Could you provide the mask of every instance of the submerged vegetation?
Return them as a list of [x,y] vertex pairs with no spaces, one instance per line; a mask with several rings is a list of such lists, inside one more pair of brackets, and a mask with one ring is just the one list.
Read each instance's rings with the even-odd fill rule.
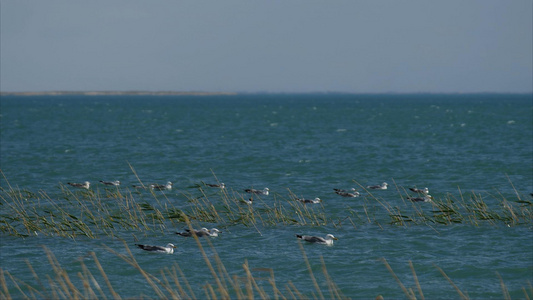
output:
[[196,223],[213,223],[220,227],[241,225],[258,228],[292,225],[305,226],[355,226],[369,223],[381,226],[388,224],[393,226],[470,224],[476,226],[483,224],[515,226],[533,224],[533,199],[523,199],[517,191],[514,199],[508,199],[502,195],[484,195],[474,192],[466,194],[459,190],[457,196],[448,193],[444,198],[422,203],[413,202],[407,199],[399,188],[394,202],[369,191],[355,201],[347,202],[342,210],[328,211],[323,204],[306,204],[296,201],[297,197],[289,189],[286,195],[276,194],[266,197],[256,196],[253,205],[247,204],[242,193],[229,189],[213,189],[199,184],[177,194],[151,190],[138,191],[120,187],[97,188],[89,190],[72,188],[59,184],[59,196],[52,197],[45,191],[36,192],[15,188],[5,179],[0,192],[0,204],[2,208],[0,215],[0,233],[16,236],[26,236],[39,234],[72,238],[83,236],[94,239],[103,236],[115,237],[126,231],[151,232],[164,232],[177,226],[182,226],[187,218]]

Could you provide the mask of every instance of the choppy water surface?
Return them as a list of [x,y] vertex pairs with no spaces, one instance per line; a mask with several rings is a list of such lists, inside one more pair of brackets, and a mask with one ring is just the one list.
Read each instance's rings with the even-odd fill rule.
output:
[[[290,281],[310,298],[315,290],[295,234],[335,234],[339,239],[333,246],[303,245],[303,249],[324,291],[328,291],[322,272],[321,257],[332,279],[346,296],[353,298],[373,298],[380,294],[387,298],[406,297],[381,259],[386,259],[406,287],[416,289],[409,260],[413,265],[426,298],[453,298],[459,295],[436,266],[442,269],[459,288],[473,298],[499,298],[503,297],[500,276],[512,297],[525,298],[524,287],[530,298],[533,279],[533,234],[531,224],[507,224],[503,222],[464,222],[453,225],[427,224],[402,225],[392,224],[384,205],[408,212],[416,209],[431,211],[430,203],[412,204],[405,200],[407,187],[428,187],[436,200],[480,195],[487,204],[497,206],[504,197],[514,206],[527,205],[517,200],[530,201],[533,190],[533,105],[531,95],[248,95],[195,97],[183,96],[47,96],[1,98],[1,169],[12,187],[37,193],[41,191],[58,203],[63,201],[60,187],[68,182],[91,181],[93,191],[106,194],[99,180],[120,180],[122,192],[142,201],[154,201],[149,192],[134,192],[130,185],[139,183],[136,175],[145,183],[173,181],[175,189],[159,193],[162,204],[179,208],[190,205],[186,196],[200,196],[199,191],[188,187],[201,182],[224,182],[231,198],[247,198],[242,189],[269,187],[271,194],[257,200],[252,209],[260,210],[273,204],[289,202],[296,196],[324,200],[315,207],[333,221],[324,226],[282,225],[194,224],[200,227],[217,227],[224,230],[220,237],[211,240],[214,248],[205,243],[208,255],[216,251],[231,275],[244,276],[242,265],[246,260],[251,268],[272,268],[280,290]],[[90,266],[93,259],[89,252],[94,250],[119,295],[131,298],[140,295],[157,296],[138,272],[108,249],[125,254],[125,241],[142,267],[151,274],[177,261],[199,298],[204,297],[203,284],[213,279],[194,240],[172,234],[185,228],[185,223],[173,222],[162,229],[148,232],[124,230],[113,237],[102,235],[95,239],[83,237],[71,239],[39,234],[22,238],[1,233],[1,268],[22,281],[34,282],[25,260],[30,261],[37,274],[50,274],[50,266],[41,245],[49,247],[66,270],[80,272],[80,259]],[[389,182],[389,189],[356,198],[343,198],[333,193],[333,188],[349,188],[384,182]],[[135,242],[163,245],[171,241],[179,246],[174,255],[155,255],[133,248]],[[208,195],[216,203],[221,197],[215,190]],[[112,207],[114,199],[103,199]],[[269,277],[257,270],[257,277]],[[12,285],[10,292],[17,296],[17,291]]]

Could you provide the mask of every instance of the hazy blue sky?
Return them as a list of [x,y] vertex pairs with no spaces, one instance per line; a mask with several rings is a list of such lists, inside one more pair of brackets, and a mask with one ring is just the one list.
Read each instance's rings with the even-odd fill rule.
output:
[[533,92],[533,0],[411,1],[136,1],[81,1],[1,0],[1,45],[1,91],[87,90],[141,90],[283,92]]

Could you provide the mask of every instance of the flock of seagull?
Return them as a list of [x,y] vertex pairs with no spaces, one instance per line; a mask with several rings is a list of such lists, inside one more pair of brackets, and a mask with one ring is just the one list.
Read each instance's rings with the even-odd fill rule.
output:
[[[216,228],[209,229],[205,228],[198,229],[186,229],[182,232],[176,232],[177,235],[185,237],[217,237],[221,231]],[[316,244],[333,245],[333,241],[339,239],[329,233],[325,237],[295,234],[296,238],[307,242]],[[139,244],[134,244],[139,248],[146,251],[169,254],[173,254],[176,247],[173,243],[169,243],[165,246],[158,246]],[[419,195],[415,197],[408,196],[407,199],[416,202],[431,202],[433,198],[429,193],[429,189],[426,187],[422,189],[415,188],[409,188],[409,190]],[[166,190],[171,190],[174,184],[170,181],[165,184],[133,185],[134,188],[139,189]],[[338,189],[334,188],[334,192],[339,195],[345,197],[359,197],[360,193],[354,188],[348,190]],[[269,195],[268,187],[261,190],[250,188],[243,191],[253,195]],[[88,189],[90,188],[90,182],[86,181],[82,183],[74,183],[68,182],[67,184],[74,187]],[[366,189],[379,190],[386,190],[389,185],[385,182],[381,183],[383,184],[367,186]],[[305,203],[316,204],[322,201],[318,197],[314,199],[301,199],[297,198],[296,200]],[[105,181],[101,180],[100,183],[107,186],[118,186],[122,183],[118,180],[114,181]],[[222,183],[213,184],[204,183],[208,187],[224,189],[226,184]],[[253,196],[244,202],[248,204],[253,204]]]

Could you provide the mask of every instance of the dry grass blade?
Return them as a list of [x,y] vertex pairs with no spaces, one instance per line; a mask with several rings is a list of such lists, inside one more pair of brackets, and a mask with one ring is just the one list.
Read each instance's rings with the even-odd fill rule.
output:
[[500,285],[502,289],[502,294],[503,292],[504,298],[506,300],[510,300],[511,298],[511,297],[507,288],[503,280],[503,279],[498,272],[496,272],[497,276],[498,276],[500,281]]
[[409,265],[411,269],[413,274],[413,278],[415,282],[416,286],[422,300],[426,299],[425,298],[421,288],[420,284],[418,280],[418,278],[413,265],[412,261],[409,260]]
[[381,258],[382,262],[384,263],[386,267],[397,282],[408,299],[416,300],[416,296],[414,294],[409,292],[400,280],[391,267],[385,258]]
[[462,292],[453,282],[446,274],[441,268],[435,265],[433,266],[439,270],[439,271],[447,280],[454,288],[462,299],[469,299],[469,297]]
[[324,299],[324,297],[319,286],[317,281],[313,273],[311,266],[307,257],[304,249],[302,244],[300,243],[298,243],[305,261],[307,267],[314,286],[316,290],[319,295],[320,299]]
[[158,296],[158,297],[162,298],[166,298],[164,294],[154,281],[154,280],[160,283],[160,281],[152,275],[143,270],[136,260],[135,259],[131,251],[127,245],[124,241],[124,246],[127,252],[128,252],[128,256],[123,255],[108,247],[104,245],[102,246],[119,257],[137,269],[143,276],[148,283],[153,289]]
[[0,284],[2,288],[2,291],[0,295],[2,299],[12,299],[9,292],[6,281],[4,273],[5,273],[3,269],[1,267],[0,270]]
[[95,252],[92,252],[90,253],[93,258],[96,265],[98,269],[102,275],[107,285],[110,292],[114,299],[119,299],[121,298],[114,290],[111,283],[108,278],[99,261],[96,256]]

